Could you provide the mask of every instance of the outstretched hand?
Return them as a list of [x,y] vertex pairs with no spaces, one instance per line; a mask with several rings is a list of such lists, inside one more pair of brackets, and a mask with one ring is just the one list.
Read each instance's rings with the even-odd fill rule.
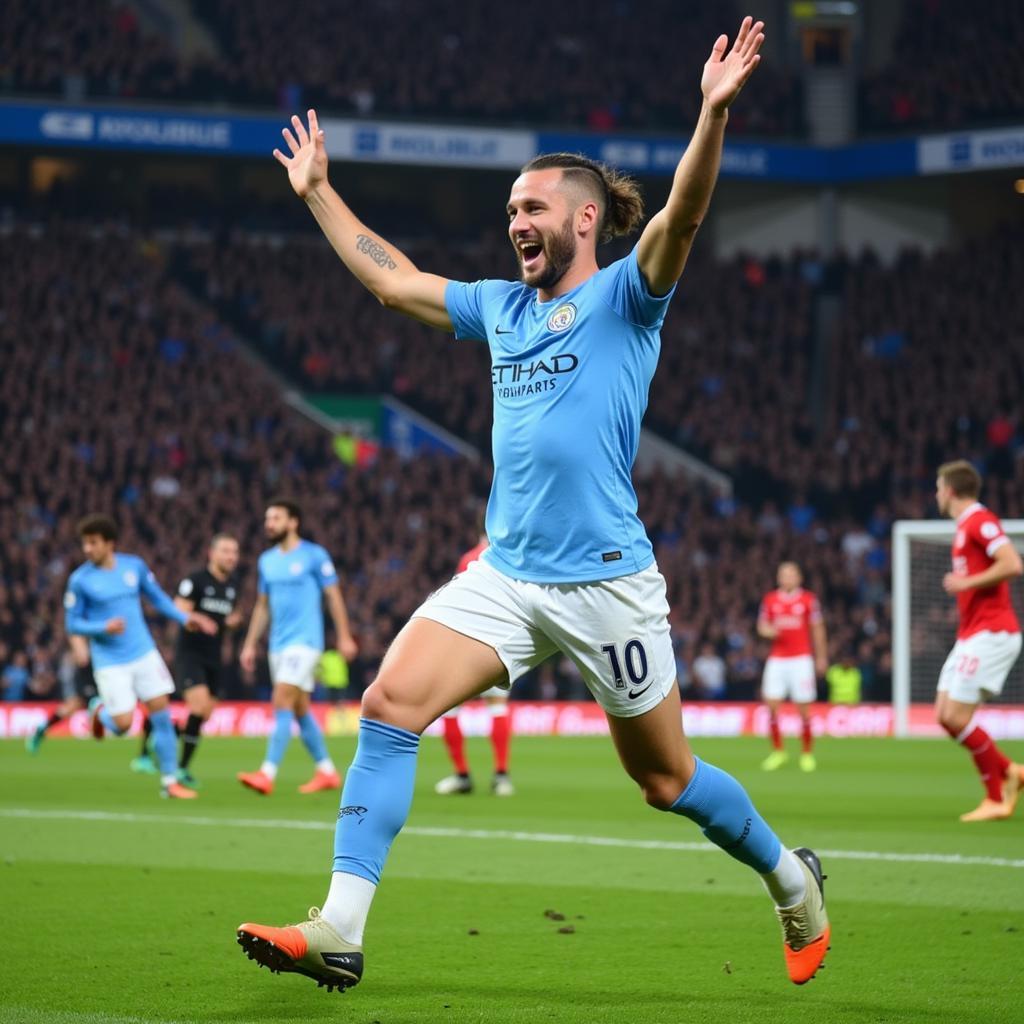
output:
[[324,143],[324,132],[319,126],[315,110],[311,109],[307,111],[308,129],[298,116],[293,115],[291,119],[293,131],[287,127],[281,130],[285,142],[291,153],[290,158],[278,149],[273,149],[273,155],[288,171],[289,182],[298,196],[304,198],[327,179],[328,160]]
[[726,54],[728,40],[725,34],[719,36],[704,67],[701,83],[702,92],[705,99],[715,113],[721,113],[730,106],[760,61],[759,50],[764,40],[764,23],[748,16],[744,18],[732,49]]

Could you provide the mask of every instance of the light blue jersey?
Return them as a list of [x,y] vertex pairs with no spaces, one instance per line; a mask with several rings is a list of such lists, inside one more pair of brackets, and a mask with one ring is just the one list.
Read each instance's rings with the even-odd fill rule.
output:
[[[187,615],[175,606],[172,600],[160,587],[143,559],[131,554],[115,553],[113,569],[104,569],[87,561],[71,574],[64,597],[66,633],[88,637],[94,670],[135,661],[156,647],[144,617],[141,601],[143,594],[158,612],[182,624],[187,620]],[[122,634],[107,634],[105,625],[112,618],[122,618],[126,624]]]
[[503,281],[451,282],[446,289],[446,305],[458,339],[487,339],[491,354],[494,404],[493,443],[494,474],[485,528],[491,545],[482,557],[500,571],[516,579],[549,583],[567,583],[608,579],[641,571],[653,563],[653,550],[637,514],[637,500],[631,477],[649,387],[660,351],[660,330],[671,295],[651,296],[634,252],[600,271],[573,290],[549,302],[538,302],[537,291],[523,284]]
[[268,596],[271,621],[268,651],[274,653],[292,645],[305,645],[322,651],[324,642],[324,625],[321,590],[339,581],[331,557],[323,547],[302,539],[295,548],[286,552],[276,546],[260,555],[258,566],[258,591]]

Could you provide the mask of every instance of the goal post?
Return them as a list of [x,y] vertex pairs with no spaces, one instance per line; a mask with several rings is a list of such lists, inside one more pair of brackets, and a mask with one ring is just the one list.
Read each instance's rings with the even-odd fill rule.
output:
[[[934,701],[939,672],[955,640],[957,619],[955,599],[942,590],[942,578],[951,568],[950,552],[956,528],[954,521],[901,520],[894,524],[892,532],[892,664],[894,735],[901,737],[910,735],[910,709],[912,703],[930,703]],[[1023,656],[1014,666],[999,699],[1000,703],[1024,703],[1024,660]],[[1024,556],[1024,520],[1002,520],[1004,531]],[[1013,604],[1024,621],[1024,581],[1017,579],[1011,583]]]

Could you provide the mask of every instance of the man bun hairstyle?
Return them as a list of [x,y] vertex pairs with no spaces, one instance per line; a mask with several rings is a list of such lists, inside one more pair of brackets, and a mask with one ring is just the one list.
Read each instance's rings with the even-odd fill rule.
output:
[[102,514],[90,514],[81,519],[77,525],[77,534],[82,538],[89,536],[99,536],[106,541],[114,541],[118,539],[119,531],[116,522],[109,516]]
[[288,514],[292,518],[296,519],[301,526],[302,514],[300,506],[293,499],[286,497],[273,497],[267,504],[267,508],[283,508]]
[[938,477],[950,488],[957,497],[966,498],[978,498],[981,488],[981,476],[977,469],[967,460],[956,460],[941,465],[937,472]]
[[602,162],[593,160],[581,154],[562,152],[540,155],[522,167],[521,173],[558,167],[563,173],[563,179],[579,186],[591,194],[598,201],[601,217],[598,235],[598,243],[605,243],[616,237],[629,235],[636,231],[644,217],[643,200],[638,183],[631,177]]

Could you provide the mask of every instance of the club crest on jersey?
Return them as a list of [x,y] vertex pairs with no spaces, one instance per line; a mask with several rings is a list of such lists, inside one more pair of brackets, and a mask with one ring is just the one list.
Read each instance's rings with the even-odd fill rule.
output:
[[139,581],[138,576],[134,571],[128,570],[123,575],[123,582],[128,586],[133,588],[137,586]]
[[571,327],[575,320],[577,315],[577,308],[573,303],[569,302],[561,305],[549,316],[547,323],[547,328],[553,332],[562,332]]
[[289,570],[292,575],[299,575],[302,571],[302,564],[299,562],[292,562],[289,566]]

